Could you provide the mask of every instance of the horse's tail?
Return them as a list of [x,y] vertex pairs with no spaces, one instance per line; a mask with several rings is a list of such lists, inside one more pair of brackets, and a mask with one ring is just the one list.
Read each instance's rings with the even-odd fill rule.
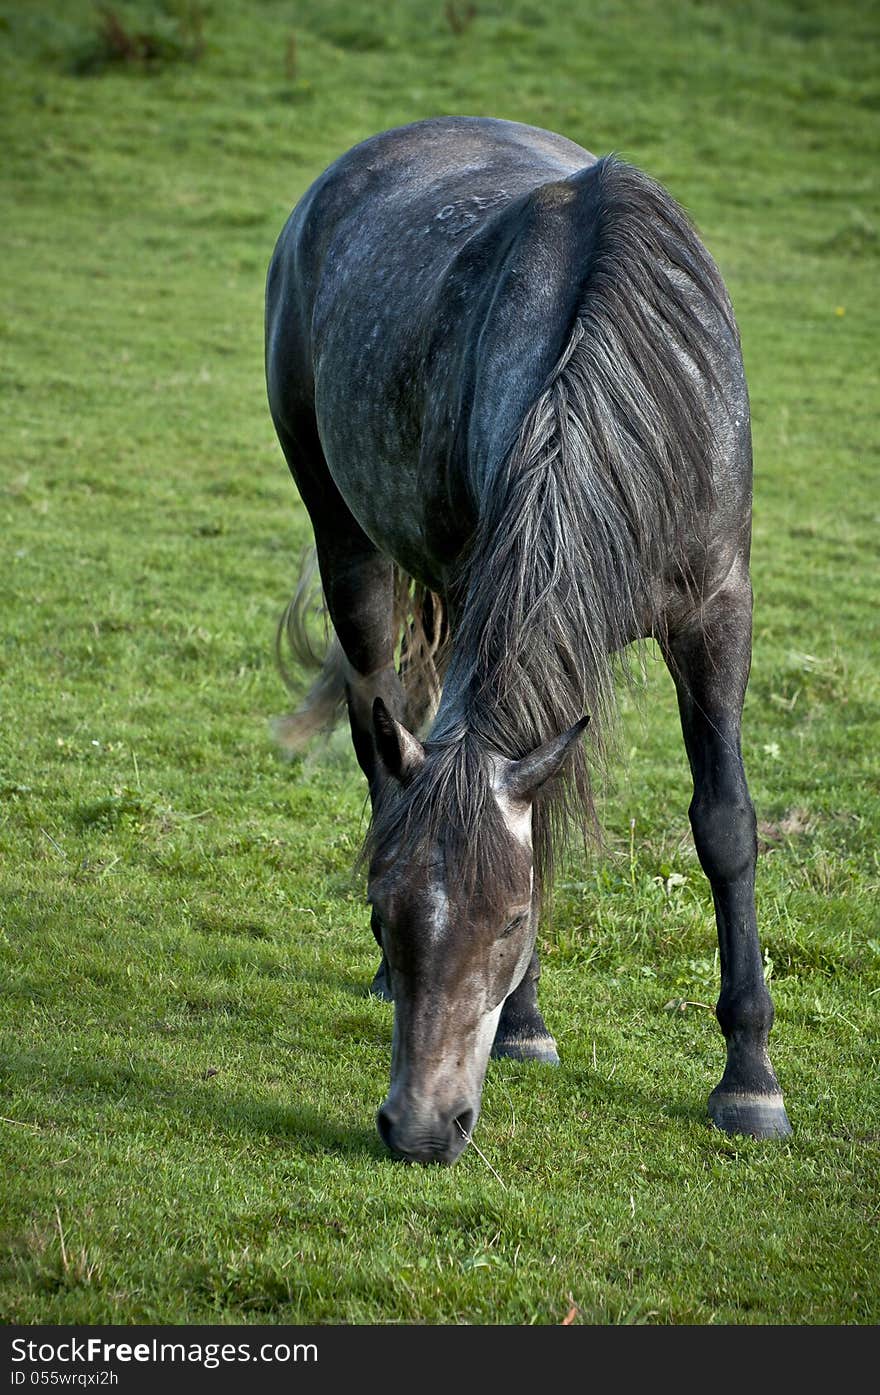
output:
[[[314,547],[305,554],[295,593],[280,618],[276,633],[276,660],[284,683],[291,692],[301,692],[301,676],[291,667],[290,657],[306,670],[317,670],[317,677],[296,711],[277,720],[274,728],[281,747],[293,754],[303,751],[314,736],[332,731],[345,715],[348,663],[331,625],[318,573]],[[411,731],[419,731],[433,716],[439,701],[448,648],[448,629],[442,600],[395,567],[393,621],[398,667],[406,698],[406,722]],[[311,635],[316,628],[321,635],[323,652],[318,652]]]
[[[277,665],[285,686],[293,693],[302,692],[301,676],[290,665],[291,658],[304,670],[318,670],[317,675],[305,697],[294,712],[278,719],[275,724],[275,735],[281,746],[292,755],[301,752],[318,733],[330,733],[343,717],[346,697],[346,664],[342,648],[331,628],[319,580],[316,551],[312,548],[304,554],[295,593],[280,617],[276,632],[275,652]],[[323,652],[317,651],[310,632],[317,627],[321,634]]]
[[[667,192],[639,171],[609,157],[584,174],[583,187],[592,204],[592,239],[568,342],[497,469],[489,470],[479,508],[479,524],[460,579],[461,615],[456,634],[456,682],[469,682],[474,716],[482,739],[514,759],[590,712],[590,734],[599,742],[615,707],[610,656],[660,625],[655,600],[658,585],[672,579],[688,589],[690,561],[698,552],[713,494],[713,457],[720,356],[738,361],[738,337],[721,277],[687,217]],[[586,753],[580,748],[563,781],[536,803],[536,855],[546,871],[555,835],[595,823]]]

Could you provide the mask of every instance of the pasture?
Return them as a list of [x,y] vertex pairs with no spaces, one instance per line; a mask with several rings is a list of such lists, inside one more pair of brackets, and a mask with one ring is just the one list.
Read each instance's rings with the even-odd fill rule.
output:
[[[117,4],[103,16],[84,0],[0,5],[3,224],[0,685],[0,1147],[0,1318],[19,1323],[561,1323],[708,1323],[868,1324],[880,1319],[878,1039],[880,988],[880,705],[878,701],[878,252],[876,14],[862,4],[478,0],[474,6],[437,0]],[[263,278],[275,239],[294,201],[335,155],[377,130],[442,112],[502,116],[558,130],[597,153],[614,150],[660,179],[693,215],[726,280],[740,324],[753,410],[755,643],[743,747],[760,829],[758,921],[777,1014],[770,1048],[795,1134],[777,1145],[724,1136],[707,1125],[704,1101],[723,1070],[724,1044],[712,1011],[719,981],[712,905],[687,826],[690,784],[670,678],[649,653],[641,692],[623,695],[615,757],[600,795],[605,850],[567,858],[543,932],[542,1009],[563,1057],[560,1069],[492,1062],[475,1141],[455,1169],[404,1167],[384,1153],[373,1120],[387,1086],[392,1009],[365,994],[377,961],[355,860],[365,827],[365,790],[345,732],[289,765],[278,756],[269,724],[288,702],[273,660],[274,631],[310,532],[268,419],[262,365]]]

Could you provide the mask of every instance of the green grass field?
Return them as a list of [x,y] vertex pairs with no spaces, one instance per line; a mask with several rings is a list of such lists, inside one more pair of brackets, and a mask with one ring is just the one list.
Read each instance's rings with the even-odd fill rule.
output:
[[[877,10],[857,2],[476,0],[476,13],[435,0],[116,5],[124,35],[151,35],[154,57],[108,62],[95,8],[81,0],[0,6],[3,261],[0,628],[1,1316],[6,1322],[560,1323],[573,1304],[582,1323],[872,1323],[880,1320],[878,1040],[880,989],[880,712],[878,708],[878,151]],[[795,1134],[779,1146],[724,1137],[707,1126],[704,1101],[723,1070],[712,903],[687,831],[689,784],[669,677],[651,660],[642,702],[624,701],[618,758],[602,795],[606,855],[568,859],[544,933],[543,1007],[564,1059],[560,1070],[492,1063],[476,1142],[455,1169],[404,1168],[384,1154],[372,1122],[387,1085],[392,1010],[364,995],[376,961],[354,859],[364,830],[364,789],[345,734],[293,765],[276,755],[269,724],[287,702],[273,662],[274,628],[310,532],[268,420],[262,370],[262,282],[276,235],[296,198],[335,155],[374,131],[442,111],[497,115],[558,129],[599,154],[614,149],[660,178],[695,216],[727,279],[741,325],[754,414],[756,635],[743,747],[762,831],[758,911],[778,1021],[770,1044]]]

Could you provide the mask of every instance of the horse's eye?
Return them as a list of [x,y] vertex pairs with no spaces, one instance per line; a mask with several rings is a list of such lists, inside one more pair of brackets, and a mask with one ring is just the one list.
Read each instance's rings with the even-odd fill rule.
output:
[[516,930],[522,926],[526,919],[526,913],[520,913],[514,917],[505,927],[501,933],[501,938],[506,938]]

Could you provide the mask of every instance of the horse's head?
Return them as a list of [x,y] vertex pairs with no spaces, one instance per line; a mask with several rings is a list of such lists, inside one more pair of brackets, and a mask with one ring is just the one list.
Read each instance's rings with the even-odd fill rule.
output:
[[[585,720],[520,760],[510,761],[491,751],[479,750],[468,767],[450,772],[447,753],[427,749],[377,701],[374,708],[374,729],[379,760],[389,783],[373,834],[368,897],[389,967],[395,1011],[390,1091],[377,1117],[379,1133],[392,1152],[412,1161],[453,1163],[465,1147],[479,1113],[482,1085],[504,999],[518,987],[530,962],[537,930],[539,894],[533,864],[532,805],[539,790],[558,773],[585,726]],[[461,815],[470,801],[477,818],[442,823],[444,801]],[[422,829],[412,826],[426,810],[434,812]]]

